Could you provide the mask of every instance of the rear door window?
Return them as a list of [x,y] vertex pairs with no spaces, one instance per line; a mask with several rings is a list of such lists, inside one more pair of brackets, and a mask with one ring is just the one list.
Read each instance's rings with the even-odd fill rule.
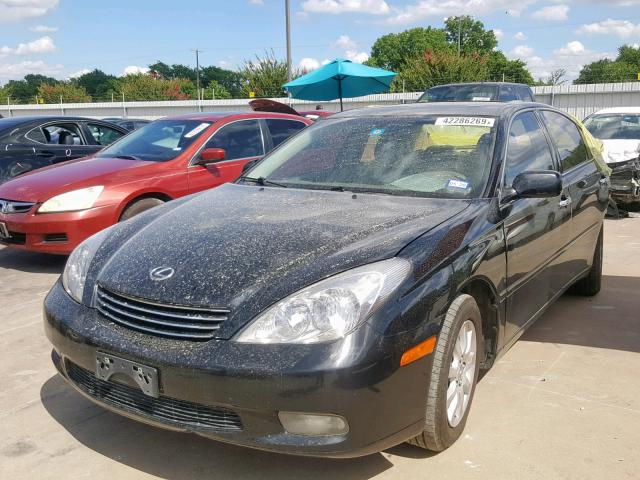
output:
[[564,172],[588,160],[588,151],[582,136],[574,122],[563,115],[549,111],[542,111],[542,116],[547,127],[550,135],[557,148],[562,166]]
[[511,187],[516,176],[526,171],[543,170],[554,170],[553,158],[549,144],[537,119],[533,112],[525,112],[517,116],[513,121],[509,132],[505,178],[504,186]]
[[225,125],[219,129],[207,143],[205,148],[221,148],[225,150],[225,159],[229,160],[256,157],[261,156],[265,153],[260,125],[258,120],[241,120]]
[[124,134],[119,131],[105,125],[88,123],[87,126],[89,130],[97,144],[105,146],[110,144],[124,135]]
[[72,123],[57,123],[35,128],[26,134],[26,137],[36,142],[51,145],[87,145],[82,136],[79,125]]
[[296,133],[306,127],[305,123],[299,121],[283,119],[266,119],[265,121],[272,138],[273,146],[276,147]]

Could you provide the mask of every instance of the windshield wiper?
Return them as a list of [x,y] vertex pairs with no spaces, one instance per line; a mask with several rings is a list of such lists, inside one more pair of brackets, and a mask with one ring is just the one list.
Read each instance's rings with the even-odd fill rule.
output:
[[114,158],[129,160],[141,160],[140,158],[132,155],[118,155]]
[[284,188],[288,188],[288,186],[280,183],[274,182],[265,178],[266,177],[259,177],[257,178],[245,176],[241,176],[240,179],[246,181],[252,182],[262,186],[275,186]]

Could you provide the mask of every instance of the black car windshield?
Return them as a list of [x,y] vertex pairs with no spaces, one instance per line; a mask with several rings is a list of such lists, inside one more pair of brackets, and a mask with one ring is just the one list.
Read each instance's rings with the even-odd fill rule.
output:
[[608,114],[606,115],[597,115],[589,117],[585,122],[586,127],[594,137],[603,140],[640,140],[640,114]]
[[482,101],[496,101],[498,97],[498,88],[494,85],[445,85],[430,88],[422,95],[418,101],[419,103],[436,102],[458,102],[473,101],[477,102]]
[[157,120],[129,134],[98,153],[96,157],[113,157],[129,159],[162,162],[169,161],[177,157],[197,139],[212,123],[195,120]]
[[267,181],[290,187],[390,194],[394,195],[451,198],[474,198],[482,195],[490,172],[497,120],[493,117],[443,116],[367,117],[326,119],[303,131],[277,149],[246,174],[247,181],[265,185]]

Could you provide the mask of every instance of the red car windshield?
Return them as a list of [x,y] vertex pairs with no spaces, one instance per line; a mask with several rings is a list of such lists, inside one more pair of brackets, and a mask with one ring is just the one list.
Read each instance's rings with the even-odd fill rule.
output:
[[194,142],[213,123],[199,120],[160,120],[151,123],[129,134],[98,153],[96,157],[106,157],[161,162],[173,160]]

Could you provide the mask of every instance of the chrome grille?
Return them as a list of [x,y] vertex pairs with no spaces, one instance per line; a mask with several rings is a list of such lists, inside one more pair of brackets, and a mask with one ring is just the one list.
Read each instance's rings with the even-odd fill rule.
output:
[[215,338],[216,333],[229,314],[229,310],[223,309],[194,307],[157,303],[147,300],[116,293],[99,286],[96,291],[96,307],[103,316],[117,324],[138,331],[153,335],[177,339],[201,341]]
[[7,214],[27,213],[35,204],[30,202],[21,202],[8,200],[4,199],[0,199],[0,213]]
[[69,378],[77,387],[92,397],[108,405],[169,425],[200,431],[204,430],[227,431],[241,431],[243,427],[239,416],[233,411],[218,407],[212,407],[163,396],[156,398],[145,395],[140,389],[111,381],[100,380],[92,373],[67,360],[66,365],[66,371]]

